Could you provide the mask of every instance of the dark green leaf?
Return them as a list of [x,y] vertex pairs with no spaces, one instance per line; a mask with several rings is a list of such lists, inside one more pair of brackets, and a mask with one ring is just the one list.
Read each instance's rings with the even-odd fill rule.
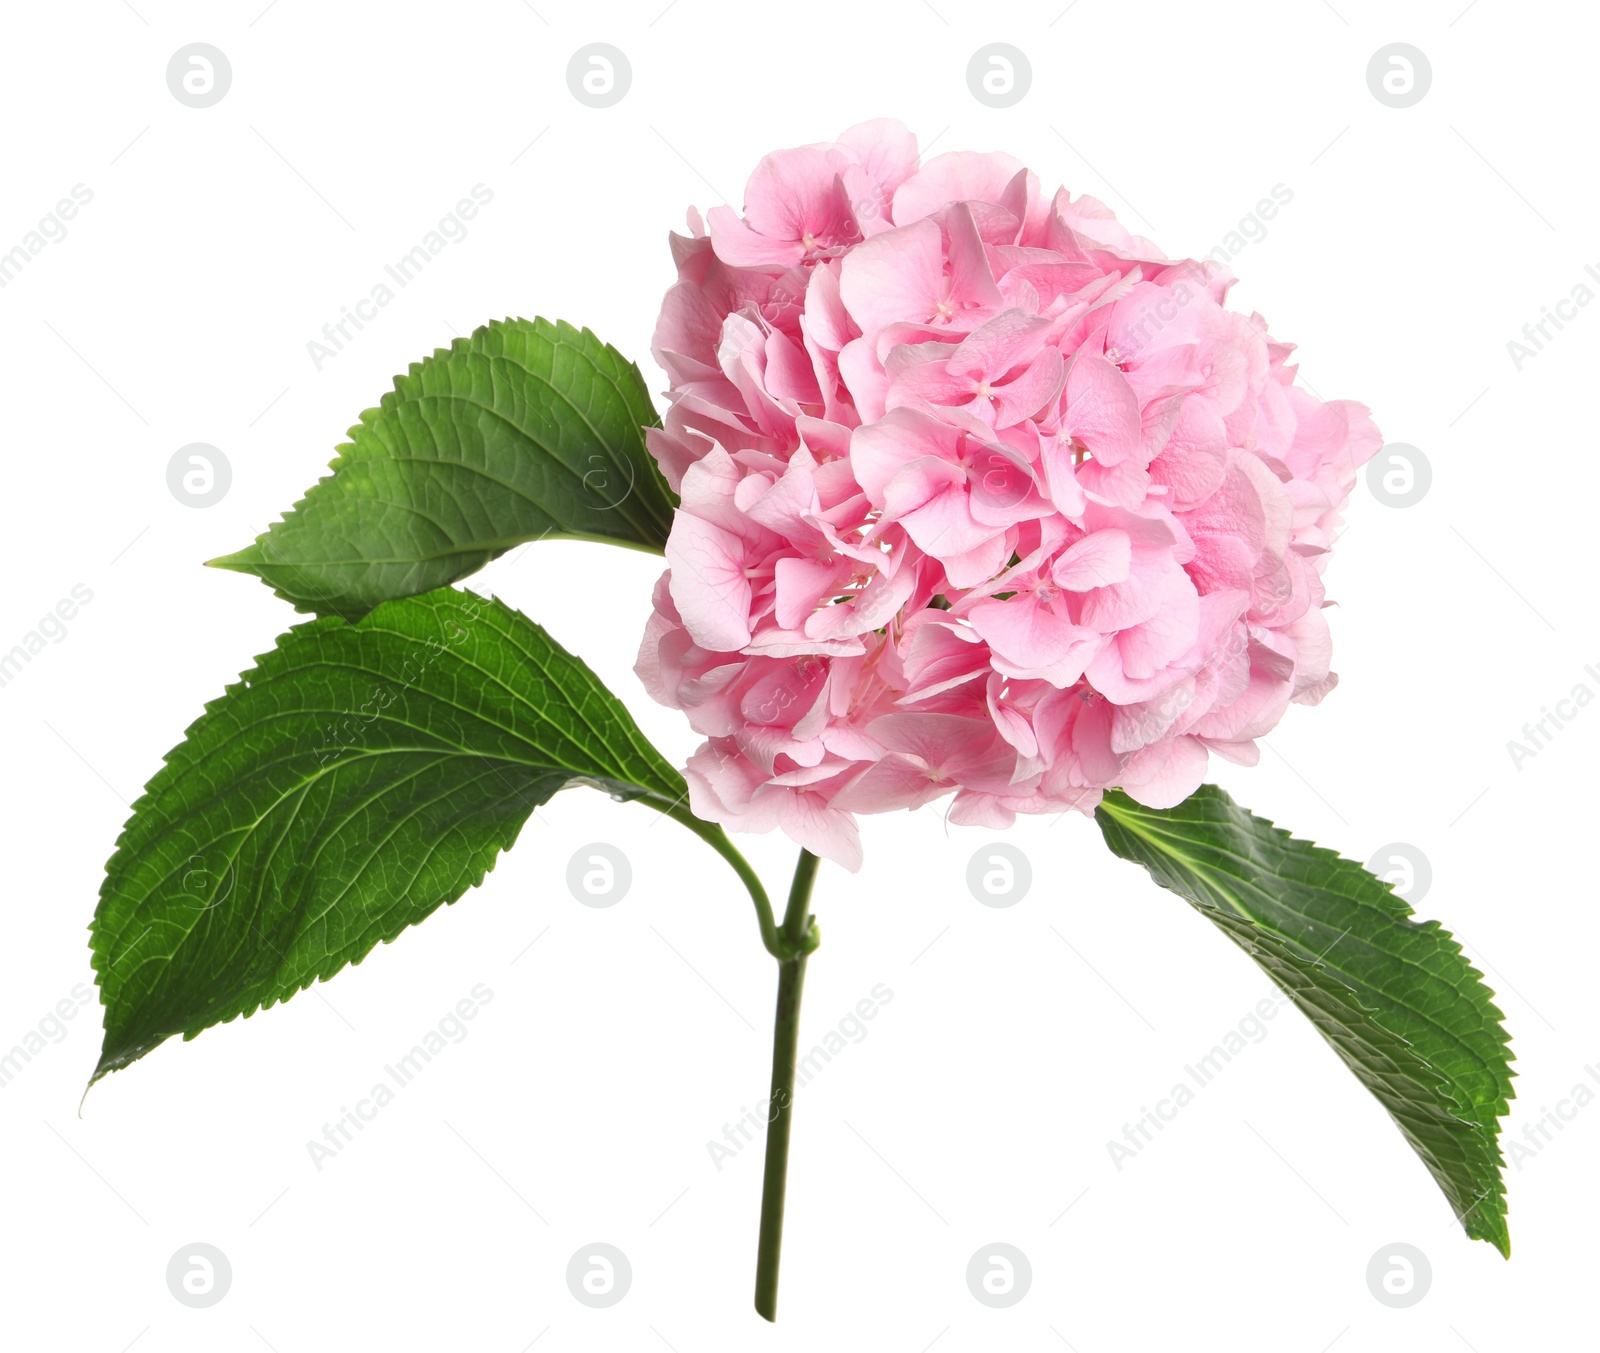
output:
[[138,801],[108,867],[92,930],[93,959],[106,1009],[104,1046],[95,1077],[133,1062],[175,1033],[192,1037],[208,1026],[273,1005],[355,961],[479,883],[534,809],[567,785],[588,784],[670,814],[734,859],[723,832],[687,813],[684,779],[644,738],[626,711],[586,666],[525,617],[499,602],[450,589],[382,605],[355,626],[332,617],[294,627],[195,722]]
[[1159,884],[1185,897],[1241,947],[1293,998],[1362,1083],[1380,1100],[1433,1174],[1470,1236],[1487,1240],[1509,1255],[1498,1123],[1513,1095],[1507,1037],[1491,993],[1451,936],[1434,921],[1417,922],[1390,885],[1334,852],[1294,838],[1239,806],[1222,790],[1208,785],[1169,811],[1145,808],[1118,791],[1107,795],[1095,815],[1113,852],[1144,866]]
[[212,561],[215,566],[257,574],[299,610],[356,619],[383,601],[426,592],[466,576],[520,543],[546,538],[594,539],[660,553],[670,529],[674,500],[645,446],[643,428],[659,424],[638,369],[588,331],[547,320],[492,322],[410,368],[376,409],[366,410],[325,477],[287,514],[244,551]]

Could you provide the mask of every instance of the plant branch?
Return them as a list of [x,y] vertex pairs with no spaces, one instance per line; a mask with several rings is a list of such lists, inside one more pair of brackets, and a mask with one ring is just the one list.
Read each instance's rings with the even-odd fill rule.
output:
[[768,1102],[768,1127],[759,1236],[755,1300],[756,1311],[769,1321],[775,1321],[786,1187],[786,1177],[796,1075],[800,1007],[807,959],[820,940],[810,912],[810,897],[820,861],[816,855],[802,849],[795,871],[779,939],[783,952],[779,954],[779,977],[775,1019],[770,1096]]
[[720,825],[703,820],[693,814],[684,803],[665,810],[666,814],[702,838],[730,864],[748,891],[755,907],[763,945],[772,956],[782,961],[787,951],[785,943],[778,929],[769,898],[760,879],[743,855],[732,843]]

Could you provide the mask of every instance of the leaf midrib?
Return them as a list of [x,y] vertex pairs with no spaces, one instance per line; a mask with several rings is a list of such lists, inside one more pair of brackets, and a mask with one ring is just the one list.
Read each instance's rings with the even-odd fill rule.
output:
[[[512,420],[510,416],[469,396],[450,391],[431,391],[421,385],[426,373],[420,371],[414,378],[421,389],[396,403],[418,404],[429,399],[444,399],[462,402],[490,414],[538,448],[547,459],[562,469],[582,487],[583,477],[563,461],[543,438]],[[496,381],[495,363],[502,362],[540,384],[571,410],[597,444],[610,449],[611,443],[594,425],[587,414],[549,378],[534,370],[506,352],[503,343],[500,353],[491,353],[482,347],[468,347],[465,351],[474,352],[488,362],[491,382]],[[577,345],[552,340],[551,344],[575,353],[598,375],[612,385],[624,407],[632,411],[632,404],[617,386]],[[430,461],[427,457],[397,456],[377,432],[375,424],[366,424],[386,453],[384,458],[395,462],[412,461],[419,463],[447,464],[469,469],[477,469],[463,461],[449,462]],[[485,472],[483,476],[530,502],[537,503],[513,485],[506,484]],[[627,518],[635,525],[663,526],[662,521],[651,512],[646,523],[630,513]]]
[[[1488,1060],[1458,1031],[1441,1024],[1431,1012],[1407,1003],[1406,1010],[1475,1065],[1496,1090],[1493,1100],[1473,1094],[1458,1076],[1416,1050],[1416,1042],[1395,1030],[1387,1030],[1412,1048],[1417,1060],[1435,1074],[1453,1092],[1448,1096],[1465,1112],[1483,1108],[1494,1109],[1507,1100],[1501,1063]],[[1268,898],[1266,891],[1230,872],[1223,872],[1199,860],[1178,846],[1182,839],[1142,829],[1143,816],[1101,804],[1120,825],[1161,851],[1178,859],[1211,884],[1212,890],[1230,904],[1230,913],[1251,924],[1262,926],[1284,941],[1302,947],[1301,942],[1250,914],[1226,880],[1243,890]],[[1470,989],[1454,983],[1406,954],[1379,948],[1360,935],[1353,938],[1369,951],[1449,986],[1451,990],[1466,997],[1480,1019],[1478,1029],[1494,1037],[1497,1032],[1496,1023]],[[1328,895],[1381,916],[1390,923],[1422,929],[1412,918],[1322,886],[1296,880],[1296,886]],[[1326,969],[1359,996],[1362,989],[1382,991],[1369,981],[1352,982],[1348,969],[1307,952],[1304,957]],[[1270,899],[1276,907],[1315,926],[1328,926],[1280,899]],[[1210,847],[1217,853],[1250,865],[1253,861],[1220,845]],[[1459,1120],[1475,1127],[1492,1129],[1492,1125],[1479,1122],[1476,1116]]]
[[[213,845],[234,835],[241,838],[240,846],[228,856],[229,865],[234,863],[246,840],[293,795],[305,793],[325,775],[369,759],[391,756],[420,755],[443,759],[457,758],[547,773],[568,772],[570,779],[594,778],[590,771],[510,757],[436,746],[432,747],[390,747],[361,753],[317,768],[315,772],[286,789],[252,822],[231,827],[225,832],[213,836],[205,845]],[[179,816],[162,823],[146,844],[168,837],[180,826],[201,815],[223,798],[223,794],[214,794],[189,807]],[[606,776],[612,783],[640,791],[636,800],[651,804],[666,803],[669,808],[676,805],[677,799],[669,799],[662,791],[636,784],[625,776]],[[157,890],[183,869],[185,861],[157,878],[145,892],[132,898],[134,910],[149,900]],[[262,765],[262,771],[294,759],[293,755]]]

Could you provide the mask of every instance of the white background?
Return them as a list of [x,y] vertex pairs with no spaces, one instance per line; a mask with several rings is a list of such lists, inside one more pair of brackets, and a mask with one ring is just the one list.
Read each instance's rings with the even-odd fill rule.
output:
[[[1173,255],[1206,253],[1280,183],[1294,199],[1235,261],[1237,306],[1262,310],[1320,395],[1367,401],[1388,438],[1423,448],[1435,478],[1422,503],[1396,511],[1359,487],[1329,576],[1341,687],[1319,709],[1291,709],[1258,768],[1217,777],[1255,810],[1361,861],[1389,841],[1420,848],[1435,876],[1418,909],[1457,930],[1499,994],[1520,1061],[1509,1138],[1557,1107],[1599,1057],[1591,855],[1598,706],[1517,769],[1506,743],[1600,664],[1591,553],[1597,306],[1517,370],[1505,345],[1600,263],[1600,206],[1590,156],[1599,21],[1577,6],[1298,0],[1214,5],[877,0],[845,6],[477,0],[454,5],[84,0],[6,8],[0,55],[0,250],[16,244],[78,182],[94,199],[0,294],[6,511],[0,650],[82,583],[94,598],[0,695],[6,761],[0,1051],[91,977],[85,927],[127,806],[193,717],[295,617],[254,580],[198,566],[247,542],[318,477],[344,431],[406,364],[493,316],[544,314],[591,326],[664,384],[647,347],[685,205],[734,202],[759,155],[891,114],[936,147],[1011,150],[1046,180],[1099,196]],[[894,998],[799,1098],[779,1326],[751,1312],[760,1145],[715,1169],[705,1143],[765,1093],[774,974],[737,881],[696,839],[645,810],[576,790],[539,811],[484,887],[332,982],[263,1015],[166,1046],[77,1102],[99,1046],[93,1002],[0,1093],[4,1342],[32,1350],[656,1349],[1109,1350],[1507,1350],[1592,1344],[1596,1106],[1509,1169],[1514,1260],[1468,1240],[1396,1129],[1292,1010],[1119,1172],[1106,1147],[1271,989],[1208,923],[1107,853],[1088,820],[1027,820],[1008,836],[1032,859],[1032,892],[1007,911],[978,906],[963,877],[987,833],[945,827],[937,810],[866,821],[864,871],[822,870],[803,1033],[813,1042],[881,982]],[[650,704],[630,671],[659,560],[606,548],[542,543],[478,578],[587,658],[674,760],[694,745],[681,717]],[[306,1146],[478,982],[494,992],[472,1029],[320,1172]],[[479,182],[494,194],[469,231],[319,372],[305,346]],[[609,841],[631,859],[633,890],[609,911],[578,906],[563,881],[576,846]],[[635,1276],[620,1305],[592,1311],[567,1292],[568,1257],[595,1240],[623,1249]],[[968,1258],[998,1240],[1028,1254],[1034,1286],[1012,1309],[987,1309],[966,1288]],[[198,1240],[230,1257],[233,1287],[218,1306],[192,1311],[168,1294],[168,1258]],[[1400,1240],[1429,1256],[1433,1287],[1418,1306],[1393,1311],[1367,1291],[1368,1259]],[[183,107],[164,80],[169,56],[199,40],[228,54],[233,85],[213,108]],[[1029,55],[1033,87],[1013,108],[986,108],[967,89],[968,58],[998,40]],[[1368,58],[1396,40],[1428,54],[1433,86],[1413,108],[1385,108],[1367,89]],[[176,502],[164,475],[174,450],[197,440],[224,450],[233,487],[204,511]],[[628,54],[632,89],[600,111],[568,92],[568,57],[597,40]],[[782,839],[746,843],[776,893],[794,855]]]

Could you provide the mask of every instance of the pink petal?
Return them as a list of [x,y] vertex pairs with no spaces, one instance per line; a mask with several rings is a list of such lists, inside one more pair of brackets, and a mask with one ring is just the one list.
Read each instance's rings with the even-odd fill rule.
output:
[[1206,745],[1196,738],[1182,737],[1135,754],[1130,760],[1121,786],[1136,802],[1155,809],[1172,808],[1187,799],[1203,783],[1208,761]]
[[1139,399],[1123,374],[1110,361],[1080,351],[1069,366],[1066,381],[1066,404],[1062,426],[1084,442],[1099,463],[1112,466],[1139,452],[1142,446],[1142,428]]
[[1093,531],[1070,547],[1052,566],[1051,577],[1059,585],[1069,590],[1080,592],[1124,582],[1130,576],[1132,561],[1132,544],[1127,532],[1114,528]]
[[1073,624],[1070,620],[1038,602],[1031,594],[1020,594],[1005,600],[991,599],[976,603],[967,614],[974,628],[994,652],[996,668],[1014,677],[1036,677],[1060,686],[1071,685],[1082,673],[1083,663],[1101,640],[1099,632]]
[[839,144],[854,155],[867,175],[880,191],[884,221],[888,221],[889,204],[900,185],[916,171],[919,155],[916,138],[902,123],[893,119],[876,119],[852,126],[839,136]]
[[719,652],[736,652],[750,641],[751,586],[744,573],[742,541],[730,532],[682,511],[676,517],[664,552],[671,570],[671,597],[692,637],[700,647]]
[[924,220],[877,235],[855,247],[841,262],[840,295],[851,318],[870,339],[891,323],[913,318],[925,321],[936,315],[943,296],[943,255],[941,231],[936,223]]
[[1012,157],[1003,153],[946,152],[935,157],[901,185],[894,197],[894,220],[902,225],[928,216],[949,204],[968,200],[1002,204],[1008,184],[1024,166]]
[[[836,243],[853,237],[854,223],[848,203],[840,189],[838,176],[848,162],[837,152],[811,147],[778,151],[763,158],[745,186],[745,216],[752,230],[773,240],[802,241],[809,235],[819,242]],[[718,238],[713,223],[713,242]]]

